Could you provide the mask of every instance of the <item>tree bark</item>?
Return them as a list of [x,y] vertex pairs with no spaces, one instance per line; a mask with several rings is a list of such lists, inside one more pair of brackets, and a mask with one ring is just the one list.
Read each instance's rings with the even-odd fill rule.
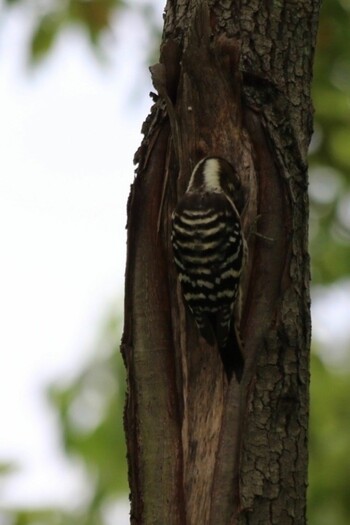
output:
[[[312,110],[310,95],[313,57],[320,1],[270,2],[235,0],[208,5],[198,0],[167,1],[160,63],[150,69],[158,95],[143,128],[144,140],[136,156],[138,166],[128,205],[128,246],[125,295],[125,321],[122,350],[127,370],[128,391],[125,415],[131,497],[131,524],[136,525],[267,525],[305,524],[306,518],[307,445],[310,326],[307,176],[307,150],[312,130]],[[194,165],[205,155],[224,156],[236,169],[244,185],[246,205],[242,223],[249,246],[249,262],[244,273],[242,330],[246,366],[241,383],[234,379],[228,385],[218,353],[201,339],[181,296],[170,245],[170,218],[177,201],[184,192]],[[257,227],[259,236],[251,232]]]

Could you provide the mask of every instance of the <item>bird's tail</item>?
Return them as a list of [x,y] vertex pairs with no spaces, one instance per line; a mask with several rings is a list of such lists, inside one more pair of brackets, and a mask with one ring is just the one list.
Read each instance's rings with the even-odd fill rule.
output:
[[[224,369],[229,382],[234,372],[239,383],[242,377],[244,366],[244,360],[242,350],[243,344],[238,329],[234,323],[229,324],[230,320],[228,319],[225,325],[222,321],[222,317],[218,320],[216,316],[211,317],[208,315],[196,315],[196,323],[203,338],[213,347],[216,341]],[[216,328],[216,331],[214,332],[213,324]],[[230,327],[228,330],[228,324]],[[227,333],[229,329],[229,335]]]
[[230,382],[233,374],[235,374],[237,381],[240,382],[243,374],[244,366],[244,359],[242,350],[243,344],[239,332],[238,328],[232,323],[229,336],[224,344],[219,345],[219,351],[225,372],[229,382]]

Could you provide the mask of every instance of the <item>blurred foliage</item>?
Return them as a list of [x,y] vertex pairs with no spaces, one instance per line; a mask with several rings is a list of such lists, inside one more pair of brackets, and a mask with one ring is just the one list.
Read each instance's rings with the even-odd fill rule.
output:
[[126,9],[126,4],[120,0],[52,0],[45,2],[34,2],[30,0],[5,0],[9,6],[22,5],[31,11],[32,27],[29,45],[28,44],[29,57],[32,62],[38,62],[48,54],[52,49],[53,45],[63,30],[71,26],[80,26],[89,38],[93,46],[92,48],[96,50],[100,47],[103,34],[110,29],[111,21],[114,13],[120,13]]
[[[156,45],[158,49],[161,26],[161,21],[157,19],[155,4],[152,0],[133,0],[128,2],[123,0],[45,0],[40,1],[32,0],[3,0],[5,5],[8,9],[18,7],[27,9],[28,17],[31,22],[31,28],[28,46],[28,57],[31,64],[37,64],[50,54],[57,40],[65,30],[73,27],[81,29],[90,43],[89,49],[100,58],[105,57],[106,46],[110,48],[111,43],[107,38],[115,35],[115,28],[120,18],[124,15],[141,17],[144,28],[148,31],[149,51],[149,57],[154,56]],[[130,27],[132,31],[133,24],[131,19]]]
[[[328,0],[322,7],[314,74],[313,95],[315,110],[315,131],[310,150],[310,199],[311,205],[310,236],[314,282],[326,284],[348,276],[350,269],[350,47],[347,42],[350,29],[350,4],[344,0]],[[67,384],[50,386],[48,396],[61,421],[62,443],[67,455],[79,461],[85,470],[89,496],[74,512],[47,509],[8,511],[8,525],[105,525],[105,509],[121,493],[127,493],[125,448],[122,421],[124,397],[124,370],[118,349],[120,337],[120,321],[114,316],[103,331],[101,340],[96,346],[96,354],[77,377]],[[350,506],[348,483],[350,468],[350,415],[348,399],[350,394],[350,375],[327,368],[315,354],[312,361],[310,453],[309,525],[347,525],[350,521]],[[155,21],[152,0],[133,6],[119,0],[54,0],[34,3],[29,0],[5,0],[8,5],[22,4],[30,7],[36,14],[29,48],[32,61],[37,62],[50,52],[58,36],[70,25],[78,25],[84,29],[95,51],[101,49],[104,35],[108,33],[118,16],[130,9],[138,9],[150,30],[154,45],[158,45],[159,27]],[[4,464],[0,469],[2,480],[8,474],[10,466]]]
[[310,201],[311,205],[310,234],[313,274],[313,281],[319,283],[329,283],[349,275],[350,269],[350,47],[347,43],[350,27],[350,3],[343,0],[330,0],[323,3],[321,14],[314,70],[313,97],[315,112],[315,131],[310,150]]
[[309,489],[309,505],[308,509],[310,525],[348,525],[350,520],[349,482],[350,462],[350,412],[349,407],[350,375],[330,371],[317,356],[313,355],[312,363],[311,404],[310,435]]
[[[31,509],[23,509],[12,512],[4,512],[1,516],[2,521],[1,522],[2,525],[71,525],[72,523],[71,516],[60,510],[40,508],[35,510]],[[81,521],[76,521],[77,525],[83,525]]]
[[[125,371],[119,348],[121,333],[121,317],[113,316],[106,324],[96,345],[96,352],[78,375],[68,382],[50,385],[47,394],[54,411],[58,414],[62,446],[66,454],[82,467],[85,473],[86,485],[81,501],[74,502],[76,508],[70,512],[57,509],[26,509],[7,511],[8,525],[106,525],[106,512],[121,495],[126,495],[128,490],[125,440],[122,419],[125,397]],[[0,473],[6,474],[11,466],[4,464],[0,467]]]
[[119,350],[120,332],[120,322],[116,319],[112,319],[104,333],[104,338],[97,346],[96,356],[88,364],[82,372],[67,385],[61,386],[53,385],[49,390],[49,399],[59,414],[62,433],[63,445],[68,455],[79,456],[86,468],[92,484],[94,496],[90,506],[92,511],[99,506],[101,495],[111,496],[127,490],[127,481],[125,469],[125,459],[126,455],[124,435],[122,424],[122,417],[125,394],[125,373]]

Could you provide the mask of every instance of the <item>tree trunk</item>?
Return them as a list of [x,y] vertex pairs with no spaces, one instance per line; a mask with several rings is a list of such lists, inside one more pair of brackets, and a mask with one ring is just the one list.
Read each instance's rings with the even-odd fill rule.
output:
[[[144,140],[135,158],[139,165],[128,203],[128,248],[125,297],[125,323],[122,348],[127,370],[128,388],[125,416],[131,496],[131,524],[136,525],[279,525],[306,524],[307,443],[310,326],[309,261],[307,249],[308,202],[307,195],[307,151],[312,129],[310,86],[319,7],[319,0],[301,0],[297,2],[260,2],[249,0],[234,0],[207,5],[199,0],[167,1],[160,63],[150,69],[158,95],[143,128]],[[194,322],[184,304],[177,279],[170,242],[170,218],[177,201],[184,192],[194,165],[205,155],[221,156],[231,162],[242,180],[247,204],[242,221],[249,248],[249,261],[244,275],[241,331],[244,343],[245,367],[241,384],[234,377],[228,385],[218,353],[200,338]]]

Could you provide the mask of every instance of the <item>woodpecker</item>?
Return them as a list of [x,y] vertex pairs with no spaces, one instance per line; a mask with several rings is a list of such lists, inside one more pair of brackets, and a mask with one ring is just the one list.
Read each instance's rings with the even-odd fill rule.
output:
[[226,374],[230,381],[233,371],[239,381],[243,371],[243,360],[239,333],[240,311],[240,279],[245,261],[246,247],[241,225],[240,216],[242,209],[242,190],[240,181],[232,165],[221,157],[206,157],[198,162],[192,172],[186,192],[179,202],[172,216],[172,233],[171,237],[175,264],[177,269],[185,301],[194,318],[200,333],[210,346],[217,344]]

